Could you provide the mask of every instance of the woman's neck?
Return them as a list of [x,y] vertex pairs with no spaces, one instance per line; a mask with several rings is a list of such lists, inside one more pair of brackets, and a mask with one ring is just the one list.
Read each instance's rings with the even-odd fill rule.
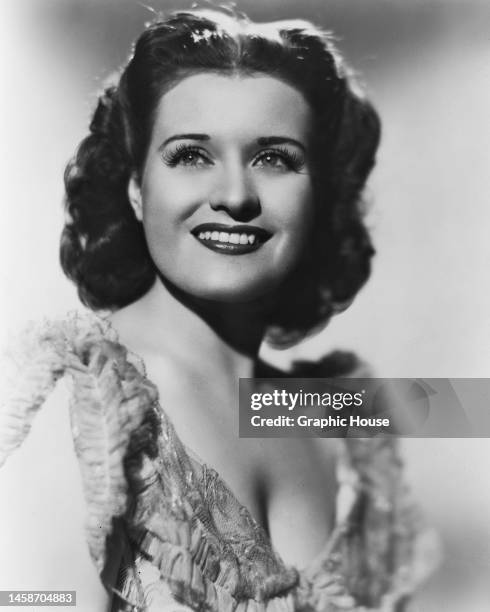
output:
[[215,380],[224,376],[243,377],[252,377],[266,326],[263,307],[256,303],[220,303],[190,298],[157,278],[150,291],[137,301],[112,315],[112,322],[119,334],[122,342],[139,354],[158,356],[174,359],[186,365],[191,372],[194,368],[205,369]]

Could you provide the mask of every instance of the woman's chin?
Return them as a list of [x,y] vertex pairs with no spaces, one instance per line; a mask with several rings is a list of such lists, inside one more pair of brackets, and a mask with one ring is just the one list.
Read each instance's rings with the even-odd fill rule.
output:
[[265,300],[272,295],[271,289],[259,288],[236,288],[224,287],[222,288],[216,288],[200,292],[199,294],[194,294],[199,298],[208,301],[216,302],[224,304],[241,304],[255,302]]
[[277,283],[268,281],[264,282],[260,281],[246,283],[242,282],[231,283],[222,281],[213,283],[211,282],[204,284],[185,284],[179,283],[178,289],[192,298],[209,302],[214,302],[224,304],[242,304],[265,301],[269,301],[277,289]]

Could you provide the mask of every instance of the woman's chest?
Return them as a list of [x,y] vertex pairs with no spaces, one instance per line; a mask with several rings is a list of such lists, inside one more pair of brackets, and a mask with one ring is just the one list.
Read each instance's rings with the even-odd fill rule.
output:
[[244,440],[238,438],[231,453],[225,454],[216,449],[209,455],[213,457],[211,464],[240,503],[248,509],[256,521],[264,528],[274,548],[286,565],[293,565],[300,569],[306,567],[322,550],[333,528],[337,493],[336,470],[337,457],[332,448],[323,448],[311,440],[285,439]]
[[178,435],[188,455],[196,461],[204,474],[201,484],[205,488],[206,500],[212,506],[217,504],[220,515],[248,512],[264,530],[285,564],[303,568],[320,553],[333,527],[337,489],[336,474],[337,452],[333,447],[322,443],[328,441],[303,439],[243,439],[238,437],[236,428],[222,419],[215,421],[200,415],[193,420],[195,426],[193,436]]
[[338,449],[331,440],[287,438],[261,439],[239,438],[238,433],[238,406],[235,392],[225,393],[219,387],[214,394],[212,390],[175,384],[166,375],[165,380],[154,380],[159,388],[161,403],[189,457],[199,466],[205,465],[205,477],[201,484],[205,489],[208,503],[220,505],[219,511],[223,514],[246,510],[268,535],[273,546],[285,563],[301,568],[307,565],[322,549],[332,529],[334,518],[337,491],[336,472]]

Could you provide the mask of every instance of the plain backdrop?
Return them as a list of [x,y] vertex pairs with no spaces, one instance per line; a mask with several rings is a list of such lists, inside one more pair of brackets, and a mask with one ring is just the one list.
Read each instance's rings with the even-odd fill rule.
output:
[[[340,47],[360,75],[383,121],[383,140],[367,193],[369,225],[377,251],[371,279],[349,310],[334,320],[323,332],[287,353],[264,352],[279,365],[299,356],[316,357],[338,347],[357,351],[380,376],[417,377],[488,377],[490,362],[490,292],[489,288],[490,156],[490,46],[488,40],[490,9],[486,0],[302,0],[241,0],[236,5],[257,21],[293,17],[308,18],[335,32]],[[190,7],[189,1],[91,0],[9,0],[2,3],[1,61],[3,65],[2,128],[2,222],[0,226],[0,270],[2,337],[19,328],[28,320],[60,314],[79,305],[75,290],[63,276],[58,264],[58,242],[62,224],[63,168],[86,131],[90,112],[106,77],[126,59],[132,41],[153,16],[149,3],[157,10]],[[483,612],[490,609],[490,588],[484,580],[490,573],[490,532],[489,439],[404,441],[408,479],[428,518],[439,529],[446,551],[444,563],[414,608],[420,612]],[[76,514],[83,523],[83,496],[67,498],[62,491],[74,472],[64,390],[59,390],[39,417],[30,439],[0,473],[0,588],[55,588],[48,580],[50,568],[78,562],[63,558],[63,544],[84,534],[72,532],[67,516]],[[57,531],[59,557],[49,560],[28,548],[36,528]],[[38,585],[22,584],[22,575],[24,567],[38,573]],[[13,516],[8,501],[25,497],[24,513]],[[29,490],[41,479],[47,494],[34,500]],[[63,581],[62,569],[58,569],[58,585],[74,589]]]

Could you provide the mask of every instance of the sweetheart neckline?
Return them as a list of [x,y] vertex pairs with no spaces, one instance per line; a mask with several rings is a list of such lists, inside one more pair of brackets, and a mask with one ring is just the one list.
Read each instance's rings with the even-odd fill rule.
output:
[[[339,511],[338,507],[341,490],[344,485],[339,476],[338,463],[343,459],[338,452],[336,475],[336,484],[335,505],[333,527],[317,554],[301,568],[288,565],[284,562],[281,556],[276,550],[271,538],[266,529],[255,518],[247,505],[242,503],[232,488],[216,469],[203,460],[191,449],[184,444],[177,432],[172,421],[160,404],[160,395],[158,387],[149,377],[144,359],[137,353],[121,342],[119,333],[109,319],[96,313],[92,313],[101,324],[103,336],[111,341],[115,342],[124,349],[132,362],[137,364],[137,368],[146,382],[153,387],[156,393],[156,405],[160,413],[165,419],[172,431],[175,440],[181,447],[191,466],[193,461],[204,471],[212,472],[216,476],[232,498],[252,522],[255,527],[259,528],[266,541],[268,546],[271,551],[285,567],[292,567],[300,573],[309,573],[329,558],[339,538],[345,532],[345,523],[339,521]],[[202,473],[199,478],[199,487],[202,492]]]

